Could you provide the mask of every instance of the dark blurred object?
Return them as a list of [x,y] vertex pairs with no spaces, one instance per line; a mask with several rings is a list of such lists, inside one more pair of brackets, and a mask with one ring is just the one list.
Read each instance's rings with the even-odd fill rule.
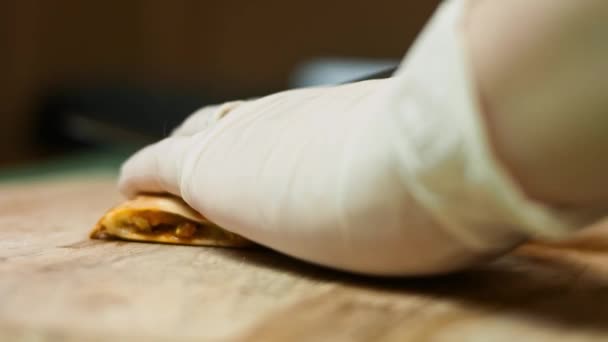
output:
[[[51,150],[88,146],[129,145],[144,145],[167,136],[171,131],[191,113],[205,105],[216,104],[236,98],[248,98],[263,95],[250,93],[232,97],[198,89],[178,89],[148,88],[115,84],[107,84],[95,86],[86,85],[58,88],[44,97],[37,113],[36,143]],[[395,70],[395,66],[378,72],[353,78],[351,81],[357,81],[390,77]]]
[[355,82],[369,80],[378,79],[382,79],[391,77],[396,71],[398,67],[394,66],[395,67],[390,67],[377,72],[367,75],[366,76],[353,79],[351,82]]
[[[43,97],[37,112],[36,143],[49,149],[61,149],[86,146],[141,145],[149,143],[164,137],[191,113],[202,106],[228,101],[231,97],[196,88],[180,89],[175,88],[142,86],[120,84],[76,85],[68,87],[59,87]],[[243,94],[242,98],[253,94]]]

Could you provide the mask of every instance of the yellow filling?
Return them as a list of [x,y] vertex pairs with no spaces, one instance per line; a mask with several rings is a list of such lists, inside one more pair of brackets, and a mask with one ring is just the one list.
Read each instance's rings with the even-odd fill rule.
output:
[[204,239],[225,240],[238,240],[242,239],[237,235],[224,230],[219,227],[209,223],[202,224],[177,215],[158,211],[139,211],[135,212],[127,210],[117,214],[113,219],[114,227],[121,229],[126,229],[134,233],[152,237],[155,236],[171,236],[180,240]]
[[129,240],[142,241],[153,241],[165,243],[177,243],[221,246],[245,246],[253,244],[246,239],[238,235],[222,229],[218,226],[207,221],[203,222],[194,221],[182,216],[166,212],[154,210],[142,210],[124,209],[122,210],[115,210],[104,217],[90,234],[91,238],[104,239],[115,237]]

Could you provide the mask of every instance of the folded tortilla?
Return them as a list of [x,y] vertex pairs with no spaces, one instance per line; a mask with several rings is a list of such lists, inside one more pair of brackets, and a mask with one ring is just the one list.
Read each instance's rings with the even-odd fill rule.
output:
[[94,239],[120,239],[136,241],[175,244],[206,246],[241,247],[252,245],[252,242],[238,235],[225,230],[212,223],[186,204],[183,200],[173,196],[151,195],[141,195],[109,210],[98,222],[89,235]]

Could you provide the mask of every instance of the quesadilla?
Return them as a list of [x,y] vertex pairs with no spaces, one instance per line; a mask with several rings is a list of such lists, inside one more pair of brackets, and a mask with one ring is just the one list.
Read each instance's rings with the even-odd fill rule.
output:
[[225,230],[209,221],[189,206],[182,200],[176,197],[159,195],[141,195],[109,210],[98,222],[90,234],[92,239],[120,239],[136,241],[175,244],[207,246],[240,247],[252,245],[252,242],[238,235]]

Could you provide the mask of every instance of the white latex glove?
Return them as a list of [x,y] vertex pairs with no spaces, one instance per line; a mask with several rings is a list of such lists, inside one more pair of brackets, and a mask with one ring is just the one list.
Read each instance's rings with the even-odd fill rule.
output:
[[387,128],[391,117],[368,109],[364,102],[388,85],[388,81],[369,81],[339,87],[296,90],[277,94],[256,101],[206,108],[196,113],[168,138],[139,152],[124,165],[120,186],[129,196],[141,190],[157,192],[167,191],[182,197],[193,207],[219,225],[279,251],[312,262],[347,270],[378,274],[424,273],[441,271],[465,265],[486,251],[474,251],[445,232],[426,211],[419,206],[409,193],[409,186],[403,181],[400,171],[398,151]]
[[461,33],[457,28],[463,7],[461,1],[452,1],[442,6],[403,63],[396,77],[386,80],[362,82],[343,86],[293,90],[246,102],[235,102],[203,109],[191,116],[172,136],[137,153],[122,167],[120,189],[130,197],[138,192],[169,192],[177,195],[218,225],[282,252],[307,261],[349,271],[381,275],[430,274],[458,269],[505,251],[532,235],[558,235],[587,222],[578,212],[558,211],[527,199],[493,155],[478,108]]

